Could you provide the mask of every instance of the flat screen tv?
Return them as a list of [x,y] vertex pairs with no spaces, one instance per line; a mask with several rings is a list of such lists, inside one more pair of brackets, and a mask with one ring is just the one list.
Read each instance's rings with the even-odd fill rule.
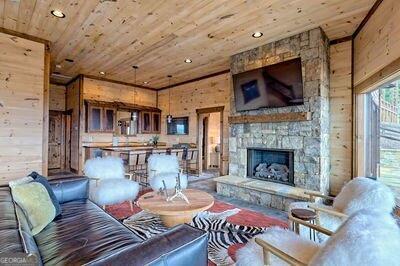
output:
[[294,59],[245,72],[233,75],[233,81],[236,110],[241,111],[253,110],[261,108],[273,108],[297,105],[302,105],[304,101],[303,98],[303,88],[301,59],[299,58]]

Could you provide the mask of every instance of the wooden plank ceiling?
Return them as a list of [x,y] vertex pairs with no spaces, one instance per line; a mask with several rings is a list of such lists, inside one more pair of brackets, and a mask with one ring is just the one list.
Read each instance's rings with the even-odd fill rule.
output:
[[[100,71],[106,72],[105,78],[134,83],[134,71],[131,65],[138,65],[137,83],[142,84],[146,81],[150,87],[160,88],[169,84],[168,75],[173,75],[171,83],[176,83],[228,69],[230,55],[316,27],[321,26],[331,40],[351,35],[365,16],[375,0],[209,0],[26,0],[0,0],[0,27],[31,35],[51,41],[52,70],[71,77],[81,74],[99,76]],[[50,10],[61,9],[67,17],[59,19],[51,15]],[[250,37],[254,31],[262,31],[264,35],[257,39]],[[184,63],[185,57],[194,60],[191,64]],[[58,63],[62,68],[55,68]],[[71,58],[74,62],[65,61]]]

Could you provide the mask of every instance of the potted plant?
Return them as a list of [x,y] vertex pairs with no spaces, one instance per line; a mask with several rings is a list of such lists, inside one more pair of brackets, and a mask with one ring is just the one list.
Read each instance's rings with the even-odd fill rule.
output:
[[159,140],[159,136],[157,135],[155,135],[150,139],[150,143],[154,145],[156,148]]

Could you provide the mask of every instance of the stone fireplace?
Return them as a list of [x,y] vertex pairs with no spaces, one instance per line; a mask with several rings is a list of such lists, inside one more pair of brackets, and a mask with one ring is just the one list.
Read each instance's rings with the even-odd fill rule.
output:
[[[303,120],[291,120],[272,122],[251,122],[255,120],[246,120],[242,123],[238,122],[230,124],[229,153],[229,176],[223,177],[217,183],[217,193],[280,209],[287,209],[290,202],[302,200],[304,190],[310,190],[324,192],[328,192],[330,170],[329,143],[329,42],[321,28],[317,28],[231,56],[231,73],[235,74],[300,57],[302,66],[304,105],[276,108],[264,108],[250,111],[236,112],[233,92],[231,98],[231,117],[238,118],[245,116],[257,117],[305,112],[310,114],[309,119]],[[268,177],[273,162],[268,161],[269,155],[260,155],[266,160],[267,165],[260,166],[259,170],[264,172],[256,175],[258,164],[252,159],[248,160],[249,152],[258,154],[261,150],[276,151],[289,151],[289,155],[282,155],[285,163],[275,162],[279,164],[283,164],[289,169],[289,177],[280,178]],[[280,171],[286,171],[282,165],[273,165]]]
[[293,158],[293,150],[276,149],[258,148],[247,148],[247,177],[261,180],[274,182],[289,185],[294,186]]

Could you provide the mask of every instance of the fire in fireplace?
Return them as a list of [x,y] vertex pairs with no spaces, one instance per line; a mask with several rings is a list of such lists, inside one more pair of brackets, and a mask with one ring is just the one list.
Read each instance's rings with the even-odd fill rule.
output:
[[293,163],[293,150],[274,149],[254,148],[247,148],[247,177],[252,178],[268,181],[286,184],[289,185],[294,186]]

